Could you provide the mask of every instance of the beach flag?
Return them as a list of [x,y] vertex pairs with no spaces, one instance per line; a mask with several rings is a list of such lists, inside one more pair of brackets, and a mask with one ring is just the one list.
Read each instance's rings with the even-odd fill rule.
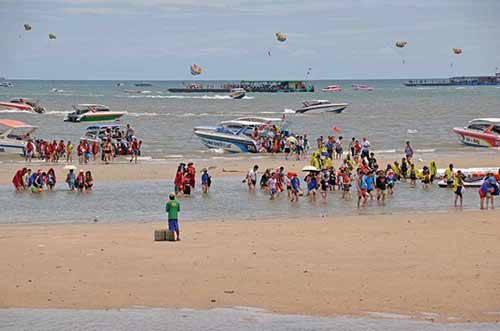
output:
[[332,126],[332,129],[333,131],[338,133],[339,131],[340,133],[340,129],[336,126],[334,126],[336,125]]

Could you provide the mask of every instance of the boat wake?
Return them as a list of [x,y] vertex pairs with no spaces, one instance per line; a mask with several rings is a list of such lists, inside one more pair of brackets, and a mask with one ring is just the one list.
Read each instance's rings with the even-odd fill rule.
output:
[[[128,98],[140,98],[163,99],[194,99],[215,100],[234,100],[228,95],[129,95]],[[255,98],[251,96],[246,96],[241,99],[244,100],[250,100]]]

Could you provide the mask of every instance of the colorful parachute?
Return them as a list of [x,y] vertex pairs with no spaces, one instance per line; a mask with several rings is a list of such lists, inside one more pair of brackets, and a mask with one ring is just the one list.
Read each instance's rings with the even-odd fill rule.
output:
[[407,45],[407,41],[397,41],[396,43],[395,41],[395,46],[399,48],[403,48]]
[[460,48],[454,48],[452,49],[454,54],[459,55],[462,53],[462,49]]
[[24,24],[24,30],[26,31],[30,31],[32,28],[30,24]]
[[278,32],[274,35],[276,35],[276,39],[280,42],[283,42],[287,40],[287,38],[285,34],[281,32]]
[[193,76],[200,75],[202,72],[202,68],[195,64],[192,64],[190,67],[190,71]]
[[50,33],[49,35],[48,33],[48,36],[49,40],[56,39],[56,36],[55,35]]

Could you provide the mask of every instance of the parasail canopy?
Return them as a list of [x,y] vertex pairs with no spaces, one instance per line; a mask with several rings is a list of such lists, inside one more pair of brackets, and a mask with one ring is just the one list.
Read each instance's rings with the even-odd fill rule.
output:
[[48,33],[48,36],[49,40],[56,39],[56,35],[50,33],[49,35]]
[[283,42],[287,40],[287,36],[282,32],[276,32],[276,38],[279,42]]
[[462,49],[460,48],[454,48],[452,49],[454,54],[458,55],[462,53]]
[[26,31],[30,31],[32,28],[30,24],[24,24],[24,30]]
[[395,46],[399,48],[403,48],[407,45],[407,41],[396,41],[395,44]]
[[192,64],[190,67],[190,71],[193,76],[200,75],[202,72],[203,71],[201,67],[195,64]]

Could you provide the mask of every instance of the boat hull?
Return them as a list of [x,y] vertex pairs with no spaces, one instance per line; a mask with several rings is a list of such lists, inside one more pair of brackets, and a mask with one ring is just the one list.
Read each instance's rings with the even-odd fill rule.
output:
[[4,139],[3,139],[1,140],[0,141],[0,153],[13,154],[17,154],[24,155],[25,143],[21,143],[17,141],[12,141]]
[[235,92],[237,93],[231,93],[230,96],[232,99],[243,99],[245,96],[245,92]]
[[314,106],[306,107],[296,110],[296,113],[321,113],[328,112],[341,113],[346,109],[348,105],[346,104],[341,104],[343,105],[325,106]]
[[105,114],[101,115],[97,115],[85,116],[86,115],[80,116],[68,116],[65,121],[74,122],[93,122],[110,121],[115,120],[123,116],[123,114]]
[[34,108],[29,105],[25,104],[20,104],[8,102],[0,102],[0,108],[3,109],[8,109],[24,111],[32,112]]
[[454,128],[453,131],[457,135],[460,142],[464,144],[469,146],[480,147],[500,147],[500,136],[494,133],[488,133],[477,131],[468,130],[463,128]]
[[250,139],[245,136],[233,136],[225,134],[218,134],[214,132],[206,131],[195,130],[194,132],[196,136],[198,136],[203,144],[209,148],[222,149],[228,152],[233,153],[257,153],[257,147],[254,141]]

